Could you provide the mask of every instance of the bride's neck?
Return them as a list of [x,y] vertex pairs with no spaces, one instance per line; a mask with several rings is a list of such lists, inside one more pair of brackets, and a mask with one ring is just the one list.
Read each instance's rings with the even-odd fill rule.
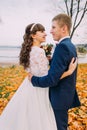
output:
[[38,42],[33,42],[33,46],[37,46],[40,47],[40,43]]

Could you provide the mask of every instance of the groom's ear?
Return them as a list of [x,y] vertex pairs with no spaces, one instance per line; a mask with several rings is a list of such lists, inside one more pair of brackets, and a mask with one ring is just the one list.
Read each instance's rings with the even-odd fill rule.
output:
[[62,30],[63,33],[67,31],[67,26],[65,25],[63,25]]

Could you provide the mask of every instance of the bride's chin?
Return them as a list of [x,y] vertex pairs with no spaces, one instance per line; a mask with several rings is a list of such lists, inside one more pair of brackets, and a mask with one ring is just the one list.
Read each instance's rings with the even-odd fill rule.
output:
[[41,42],[46,42],[46,39],[45,39]]

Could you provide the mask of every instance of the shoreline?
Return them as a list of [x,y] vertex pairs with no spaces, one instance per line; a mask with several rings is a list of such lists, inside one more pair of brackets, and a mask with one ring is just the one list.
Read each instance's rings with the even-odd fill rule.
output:
[[17,62],[0,62],[0,67],[7,67],[15,65],[19,65],[19,63]]
[[[17,62],[0,62],[0,67],[9,67],[14,65],[19,66],[21,65]],[[78,62],[78,64],[87,64],[87,63],[82,63]]]

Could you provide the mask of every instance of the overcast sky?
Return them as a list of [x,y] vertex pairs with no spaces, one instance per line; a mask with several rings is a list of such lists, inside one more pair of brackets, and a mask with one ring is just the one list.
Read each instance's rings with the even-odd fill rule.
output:
[[[33,22],[37,23],[41,23],[42,24],[46,27],[46,31],[48,35],[47,40],[47,42],[53,42],[51,36],[49,32],[51,27],[51,20],[57,13],[55,9],[54,11],[53,5],[53,1],[51,0],[0,0],[0,45],[21,45],[22,41],[22,38],[24,33],[25,27],[29,24]],[[81,33],[80,38],[78,38],[77,39],[78,35],[76,36],[75,41],[77,43],[81,42],[82,40],[81,38],[85,37],[84,35],[86,30],[85,29],[82,24],[80,27],[80,29],[79,33]],[[85,21],[83,21],[83,22],[85,26]]]

